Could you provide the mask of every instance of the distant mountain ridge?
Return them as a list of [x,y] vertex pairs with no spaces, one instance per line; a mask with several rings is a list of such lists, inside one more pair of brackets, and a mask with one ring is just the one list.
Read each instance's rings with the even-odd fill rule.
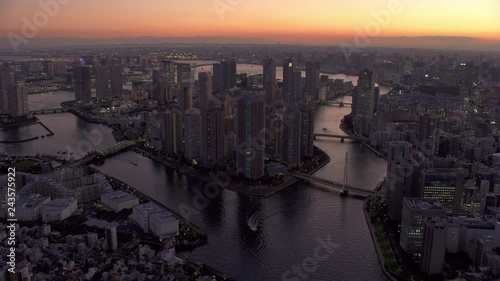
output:
[[[20,50],[40,48],[75,47],[103,46],[122,45],[134,45],[187,44],[278,44],[278,40],[266,38],[246,37],[210,37],[206,36],[192,37],[160,37],[144,36],[142,37],[95,38],[36,38],[28,39],[28,44],[20,44]],[[489,51],[496,51],[500,50],[500,40],[488,40],[471,37],[455,36],[427,36],[411,37],[402,36],[398,37],[368,37],[368,43],[365,47],[407,47],[424,48],[472,50]],[[313,45],[318,46],[325,45],[337,45],[344,43],[354,47],[356,37],[344,40],[332,38],[331,43],[322,43],[290,41],[281,40],[280,44],[299,45]],[[9,52],[13,50],[10,41],[8,37],[0,37],[0,50]]]

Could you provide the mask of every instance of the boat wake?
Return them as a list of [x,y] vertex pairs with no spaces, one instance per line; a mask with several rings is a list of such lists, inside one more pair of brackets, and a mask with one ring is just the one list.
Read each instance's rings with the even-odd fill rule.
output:
[[252,231],[255,232],[258,230],[258,226],[260,221],[262,218],[262,213],[259,211],[257,211],[257,212],[250,216],[247,221],[247,224]]
[[258,211],[253,214],[247,219],[247,224],[252,231],[255,232],[258,230],[259,224],[262,219],[266,219],[276,215],[280,212],[278,212],[274,213],[268,216],[264,217],[263,213],[260,211]]

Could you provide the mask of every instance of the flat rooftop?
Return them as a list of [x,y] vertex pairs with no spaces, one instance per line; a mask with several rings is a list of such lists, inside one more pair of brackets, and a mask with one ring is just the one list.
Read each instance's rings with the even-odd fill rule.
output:
[[114,191],[112,192],[106,193],[101,195],[101,198],[105,198],[112,202],[119,203],[134,200],[138,199],[138,197],[124,191]]
[[150,218],[153,219],[158,222],[163,223],[172,222],[177,220],[170,211],[162,211],[162,212],[158,212],[153,214],[151,214]]
[[47,203],[46,203],[42,205],[44,209],[59,210],[63,210],[70,206],[72,204],[76,202],[76,199],[72,198],[59,198]]
[[33,198],[27,197],[19,199],[19,200],[16,204],[16,205],[21,206],[27,209],[30,209],[39,207],[48,199],[50,202],[50,197],[46,196],[43,196],[39,197],[35,197]]
[[420,209],[424,210],[429,209],[443,209],[442,203],[438,201],[433,199],[415,198],[405,198],[404,200],[408,205],[410,208],[415,209]]
[[140,212],[143,213],[152,213],[164,211],[164,209],[159,206],[155,204],[150,202],[151,203],[147,203],[134,206],[133,210],[135,211],[135,210]]

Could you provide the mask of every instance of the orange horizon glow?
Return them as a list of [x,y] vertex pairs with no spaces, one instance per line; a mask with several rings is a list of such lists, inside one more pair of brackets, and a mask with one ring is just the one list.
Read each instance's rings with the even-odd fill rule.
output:
[[[284,0],[218,0],[212,1],[188,1],[148,0],[141,1],[125,0],[67,0],[67,4],[59,5],[58,10],[45,24],[39,28],[36,36],[43,38],[55,37],[88,38],[151,37],[225,37],[258,38],[284,42],[331,43],[341,40],[352,40],[359,35],[359,31],[376,25],[380,27],[369,38],[437,36],[471,37],[491,41],[500,41],[500,3],[495,0],[461,1],[444,0],[436,1],[391,0],[377,1],[352,0],[348,1],[328,0],[305,1],[296,3]],[[33,15],[43,10],[37,0],[16,1],[12,0],[3,0],[0,4],[0,36],[6,36],[11,32],[21,34],[23,26],[23,17],[33,22]],[[390,18],[385,23],[378,21],[374,14],[389,14]],[[390,5],[398,8],[398,13],[391,13]],[[58,0],[42,0],[48,2]],[[219,3],[218,9],[214,3]]]

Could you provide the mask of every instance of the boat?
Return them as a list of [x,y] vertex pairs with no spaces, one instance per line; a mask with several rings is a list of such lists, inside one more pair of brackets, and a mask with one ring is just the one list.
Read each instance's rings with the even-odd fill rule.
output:
[[255,232],[258,230],[258,223],[257,223],[253,221],[249,220],[247,223],[247,224],[252,231]]
[[135,166],[138,166],[138,163],[133,161],[130,162],[130,163]]

